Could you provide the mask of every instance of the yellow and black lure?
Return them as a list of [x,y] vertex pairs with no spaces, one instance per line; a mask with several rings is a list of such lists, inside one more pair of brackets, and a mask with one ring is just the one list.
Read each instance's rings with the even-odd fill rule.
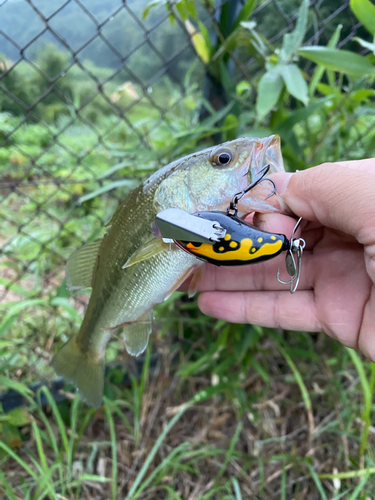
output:
[[240,219],[235,215],[214,211],[194,213],[194,216],[219,223],[221,227],[225,230],[226,235],[212,244],[192,241],[173,240],[182,249],[204,261],[219,266],[233,266],[246,265],[272,259],[282,252],[290,249],[291,244],[285,235],[263,231],[259,230],[254,226]]
[[236,266],[256,263],[274,258],[282,252],[287,251],[285,262],[287,271],[291,278],[287,281],[280,280],[280,271],[277,272],[277,279],[280,283],[290,285],[290,292],[294,294],[299,283],[301,268],[301,263],[305,242],[302,238],[295,238],[296,231],[302,219],[298,219],[289,241],[285,235],[263,231],[237,217],[237,205],[239,200],[258,183],[267,180],[273,184],[274,189],[270,196],[276,193],[276,186],[273,180],[265,177],[269,169],[267,164],[260,172],[260,176],[241,192],[234,195],[227,212],[210,211],[198,212],[191,215],[178,208],[167,209],[157,215],[153,227],[154,236],[170,243],[174,242],[178,247],[203,261],[219,266]]

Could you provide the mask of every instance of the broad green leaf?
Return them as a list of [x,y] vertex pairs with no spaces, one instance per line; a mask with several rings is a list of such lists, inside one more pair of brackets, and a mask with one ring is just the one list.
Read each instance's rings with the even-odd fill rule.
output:
[[[311,98],[314,94],[317,86],[320,82],[325,70],[325,68],[321,66],[316,67],[310,82],[309,89],[309,94]],[[339,24],[328,42],[327,47],[335,48],[340,38],[341,31],[344,25]]]
[[309,46],[299,50],[299,54],[306,58],[331,70],[345,73],[351,76],[375,75],[375,67],[364,57],[349,51],[319,46]]
[[17,427],[21,427],[30,423],[31,423],[31,418],[27,411],[25,409],[21,408],[16,408],[12,410],[7,414],[9,423]]
[[309,100],[308,95],[308,89],[307,84],[299,68],[294,64],[290,64],[286,65],[280,65],[278,69],[283,79],[287,89],[289,93],[297,99],[302,101],[306,106]]
[[283,40],[282,48],[280,54],[280,59],[285,63],[290,61],[293,56],[298,50],[301,46],[306,32],[308,16],[309,0],[303,0],[300,8],[298,14],[298,19],[294,31],[290,33],[284,35]]
[[48,304],[46,299],[29,299],[24,301],[16,302],[11,302],[7,304],[7,310],[2,322],[0,324],[0,331],[9,324],[8,322],[10,317],[16,316],[24,309],[28,307],[34,307]]
[[28,388],[25,384],[17,381],[12,380],[5,376],[0,376],[0,386],[2,386],[7,390],[11,389],[16,391],[24,395],[31,395],[33,394],[32,390]]
[[264,117],[268,112],[272,110],[277,103],[281,93],[284,85],[283,80],[281,76],[278,72],[274,70],[270,70],[265,73],[260,80],[258,88],[258,94],[256,104],[256,110],[259,117]]
[[0,275],[0,285],[1,285],[5,286],[8,290],[12,290],[19,294],[24,296],[27,297],[31,295],[30,291],[23,289],[23,287],[9,279],[3,278]]
[[206,64],[210,61],[211,54],[209,48],[206,43],[204,38],[201,33],[199,33],[189,20],[185,20],[185,27],[191,38],[192,43],[197,54],[200,59]]
[[6,422],[5,421],[2,425],[2,435],[4,443],[13,449],[18,448],[22,446],[22,439],[20,434],[17,428],[14,426]]
[[134,161],[133,163],[129,158],[129,160],[125,160],[115,165],[109,169],[102,175],[98,178],[100,179],[104,179],[111,176],[116,172],[119,170],[120,170],[125,167],[129,167],[133,165]]
[[55,297],[51,300],[50,304],[53,306],[57,306],[61,307],[67,311],[70,315],[70,316],[78,321],[82,319],[75,308],[70,304],[67,298],[59,297]]
[[79,198],[77,203],[81,204],[86,201],[91,199],[104,193],[114,189],[117,188],[121,187],[126,186],[130,188],[134,187],[137,183],[137,181],[129,179],[125,179],[121,180],[115,181],[100,188]]
[[355,101],[359,101],[368,100],[369,97],[374,97],[375,95],[375,90],[373,89],[361,89],[357,91],[356,91],[351,94],[351,99]]
[[238,15],[236,20],[233,25],[232,30],[233,31],[239,27],[240,23],[249,19],[255,8],[258,0],[246,0],[239,14]]
[[373,35],[375,35],[375,6],[368,0],[350,0],[350,6],[354,13],[357,18],[369,32]]

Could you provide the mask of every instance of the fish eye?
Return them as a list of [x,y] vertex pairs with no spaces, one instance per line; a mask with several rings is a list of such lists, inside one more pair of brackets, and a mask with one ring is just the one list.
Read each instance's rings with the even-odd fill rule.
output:
[[233,154],[231,150],[227,148],[220,148],[213,152],[211,159],[212,165],[220,168],[221,167],[225,167],[227,166],[232,162],[233,158]]

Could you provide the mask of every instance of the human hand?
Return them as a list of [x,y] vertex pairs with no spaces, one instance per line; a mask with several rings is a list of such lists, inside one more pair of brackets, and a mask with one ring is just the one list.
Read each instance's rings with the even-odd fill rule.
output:
[[[256,324],[262,326],[314,332],[323,331],[347,346],[359,349],[375,362],[375,159],[325,164],[293,174],[279,173],[272,176],[281,195],[294,213],[305,220],[300,235],[307,241],[303,255],[301,277],[297,292],[292,296],[287,287],[276,280],[276,268],[280,267],[282,279],[289,279],[285,273],[284,254],[271,261],[244,267],[220,268],[206,264],[199,288],[202,292],[197,300],[202,313],[231,322]],[[286,216],[271,214],[255,216],[254,224],[264,230],[281,233],[290,236],[296,221]]]

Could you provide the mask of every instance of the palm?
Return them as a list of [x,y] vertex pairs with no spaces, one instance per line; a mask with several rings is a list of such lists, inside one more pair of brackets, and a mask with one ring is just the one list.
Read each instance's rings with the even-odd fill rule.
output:
[[[374,285],[367,272],[363,246],[353,239],[327,228],[313,229],[309,231],[307,226],[306,237],[315,239],[305,257],[305,265],[306,275],[305,288],[313,290],[313,304],[316,310],[316,315],[323,331],[351,347],[357,347],[362,325],[365,306]],[[299,313],[304,314],[303,310]]]
[[[252,323],[268,327],[280,327],[288,329],[308,331],[324,331],[344,344],[351,347],[360,347],[364,352],[372,357],[368,329],[367,325],[375,325],[375,273],[369,278],[375,264],[371,259],[368,251],[351,237],[321,226],[316,223],[307,223],[301,236],[306,240],[306,248],[302,260],[301,280],[297,292],[292,296],[287,288],[276,281],[276,270],[280,266],[282,279],[286,274],[282,256],[266,263],[237,268],[219,268],[212,266],[206,266],[200,289],[211,292],[201,294],[199,304],[203,312],[228,321]],[[284,217],[282,224],[277,220],[279,231],[290,235],[294,221]]]

